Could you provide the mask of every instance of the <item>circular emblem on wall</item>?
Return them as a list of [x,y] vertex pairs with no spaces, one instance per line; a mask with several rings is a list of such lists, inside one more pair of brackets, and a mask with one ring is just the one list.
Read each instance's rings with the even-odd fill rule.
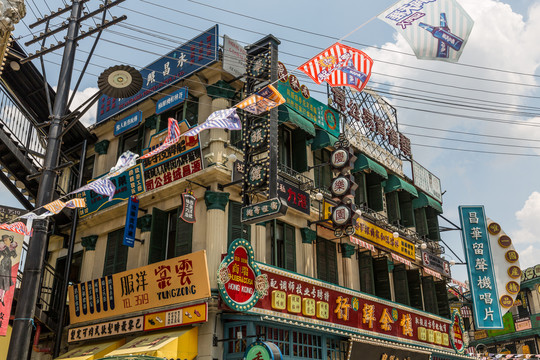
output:
[[291,87],[291,89],[295,92],[301,91],[300,90],[300,85],[299,81],[295,75],[289,75],[289,83]]
[[493,222],[488,225],[488,229],[489,233],[493,235],[497,235],[501,230],[500,224]]
[[337,120],[335,115],[331,110],[327,109],[324,114],[324,118],[326,123],[330,130],[332,130],[336,129],[337,125]]
[[300,88],[302,95],[305,99],[309,99],[310,98],[310,94],[309,90],[306,85],[301,85]]
[[283,358],[282,354],[278,346],[271,342],[256,341],[249,345],[244,354],[244,360],[282,360]]
[[268,60],[266,56],[260,56],[253,60],[249,69],[249,72],[251,76],[255,77],[259,77],[263,75],[266,71],[268,66]]
[[513,295],[518,293],[520,289],[520,285],[516,282],[515,281],[511,281],[506,284],[506,289],[508,292],[509,293]]
[[511,296],[507,295],[502,295],[504,296],[501,296],[499,301],[501,306],[505,308],[509,308],[513,306],[514,301]]
[[288,73],[286,68],[284,64],[283,63],[278,61],[278,77],[280,81],[286,83],[288,80]]
[[508,262],[513,263],[517,261],[518,261],[519,257],[518,253],[514,250],[510,250],[505,253],[505,258]]
[[508,274],[511,278],[515,279],[519,279],[520,278],[522,273],[521,269],[517,266],[513,265],[508,268]]
[[249,140],[249,146],[253,148],[256,148],[260,146],[265,142],[267,134],[267,129],[265,126],[259,125],[255,127],[250,131]]
[[351,216],[351,209],[348,207],[344,205],[338,205],[332,213],[332,220],[335,225],[339,226],[343,225],[348,222]]
[[257,164],[252,166],[248,173],[248,181],[251,186],[258,186],[262,184],[265,180],[266,179],[267,171],[265,167],[261,164]]
[[344,195],[348,193],[351,188],[351,183],[350,179],[344,176],[340,176],[335,178],[332,182],[331,187],[331,191],[334,196],[339,197]]
[[501,235],[498,240],[499,245],[504,248],[507,248],[512,245],[512,242],[510,237],[506,235]]
[[349,160],[349,152],[343,149],[337,149],[332,152],[330,161],[331,161],[332,166],[336,168],[342,168],[346,166],[348,164]]

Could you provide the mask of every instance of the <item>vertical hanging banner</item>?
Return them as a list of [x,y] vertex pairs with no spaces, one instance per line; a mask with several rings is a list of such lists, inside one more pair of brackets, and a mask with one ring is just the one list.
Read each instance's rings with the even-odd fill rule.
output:
[[383,20],[401,34],[408,42],[418,59],[442,60],[456,63],[460,57],[473,26],[474,22],[456,0],[426,0],[422,1],[412,0],[401,0],[379,15],[379,19]]
[[196,221],[195,215],[195,211],[197,199],[192,192],[186,189],[186,191],[181,194],[182,200],[182,210],[180,216],[182,220],[188,223],[195,223]]
[[122,244],[126,246],[132,247],[134,246],[136,230],[137,220],[139,205],[139,199],[135,196],[131,196],[128,201],[124,235]]
[[473,304],[475,308],[474,316],[477,329],[499,329],[503,328],[502,314],[498,294],[497,283],[491,249],[488,230],[488,225],[483,206],[459,206],[459,212],[467,266]]
[[21,254],[23,246],[24,235],[9,231],[4,230],[0,230],[0,310],[0,336],[6,336],[14,293]]

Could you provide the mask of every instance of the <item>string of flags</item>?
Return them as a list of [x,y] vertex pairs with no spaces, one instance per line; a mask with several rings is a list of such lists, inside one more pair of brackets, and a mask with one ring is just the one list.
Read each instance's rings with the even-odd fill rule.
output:
[[474,353],[470,353],[469,356],[473,356],[477,357],[475,358],[479,360],[502,359],[530,359],[534,358],[536,359],[540,358],[540,354],[505,354],[491,353],[479,354],[475,355]]

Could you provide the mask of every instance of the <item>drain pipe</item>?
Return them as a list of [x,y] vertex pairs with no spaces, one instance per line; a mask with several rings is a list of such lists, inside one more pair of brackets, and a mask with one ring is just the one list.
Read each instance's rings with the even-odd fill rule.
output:
[[32,350],[35,352],[41,353],[42,352],[46,353],[50,353],[52,349],[48,348],[41,348],[38,346],[39,342],[39,338],[41,330],[41,326],[38,322],[36,325],[36,330],[34,335],[34,339],[32,347]]

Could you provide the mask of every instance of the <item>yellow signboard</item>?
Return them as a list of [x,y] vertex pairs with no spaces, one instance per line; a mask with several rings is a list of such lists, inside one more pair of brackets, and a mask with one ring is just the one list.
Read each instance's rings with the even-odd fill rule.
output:
[[194,253],[156,263],[135,269],[115,274],[70,286],[69,291],[69,298],[70,318],[72,324],[127,314],[154,308],[207,298],[211,296],[206,256],[206,252],[202,250]]
[[[365,240],[375,245],[385,248],[402,255],[410,259],[415,260],[415,247],[413,243],[402,238],[394,238],[393,233],[375,225],[368,221],[360,217],[357,221],[355,234]],[[331,218],[331,204],[327,202],[324,202],[324,218],[326,219]]]

